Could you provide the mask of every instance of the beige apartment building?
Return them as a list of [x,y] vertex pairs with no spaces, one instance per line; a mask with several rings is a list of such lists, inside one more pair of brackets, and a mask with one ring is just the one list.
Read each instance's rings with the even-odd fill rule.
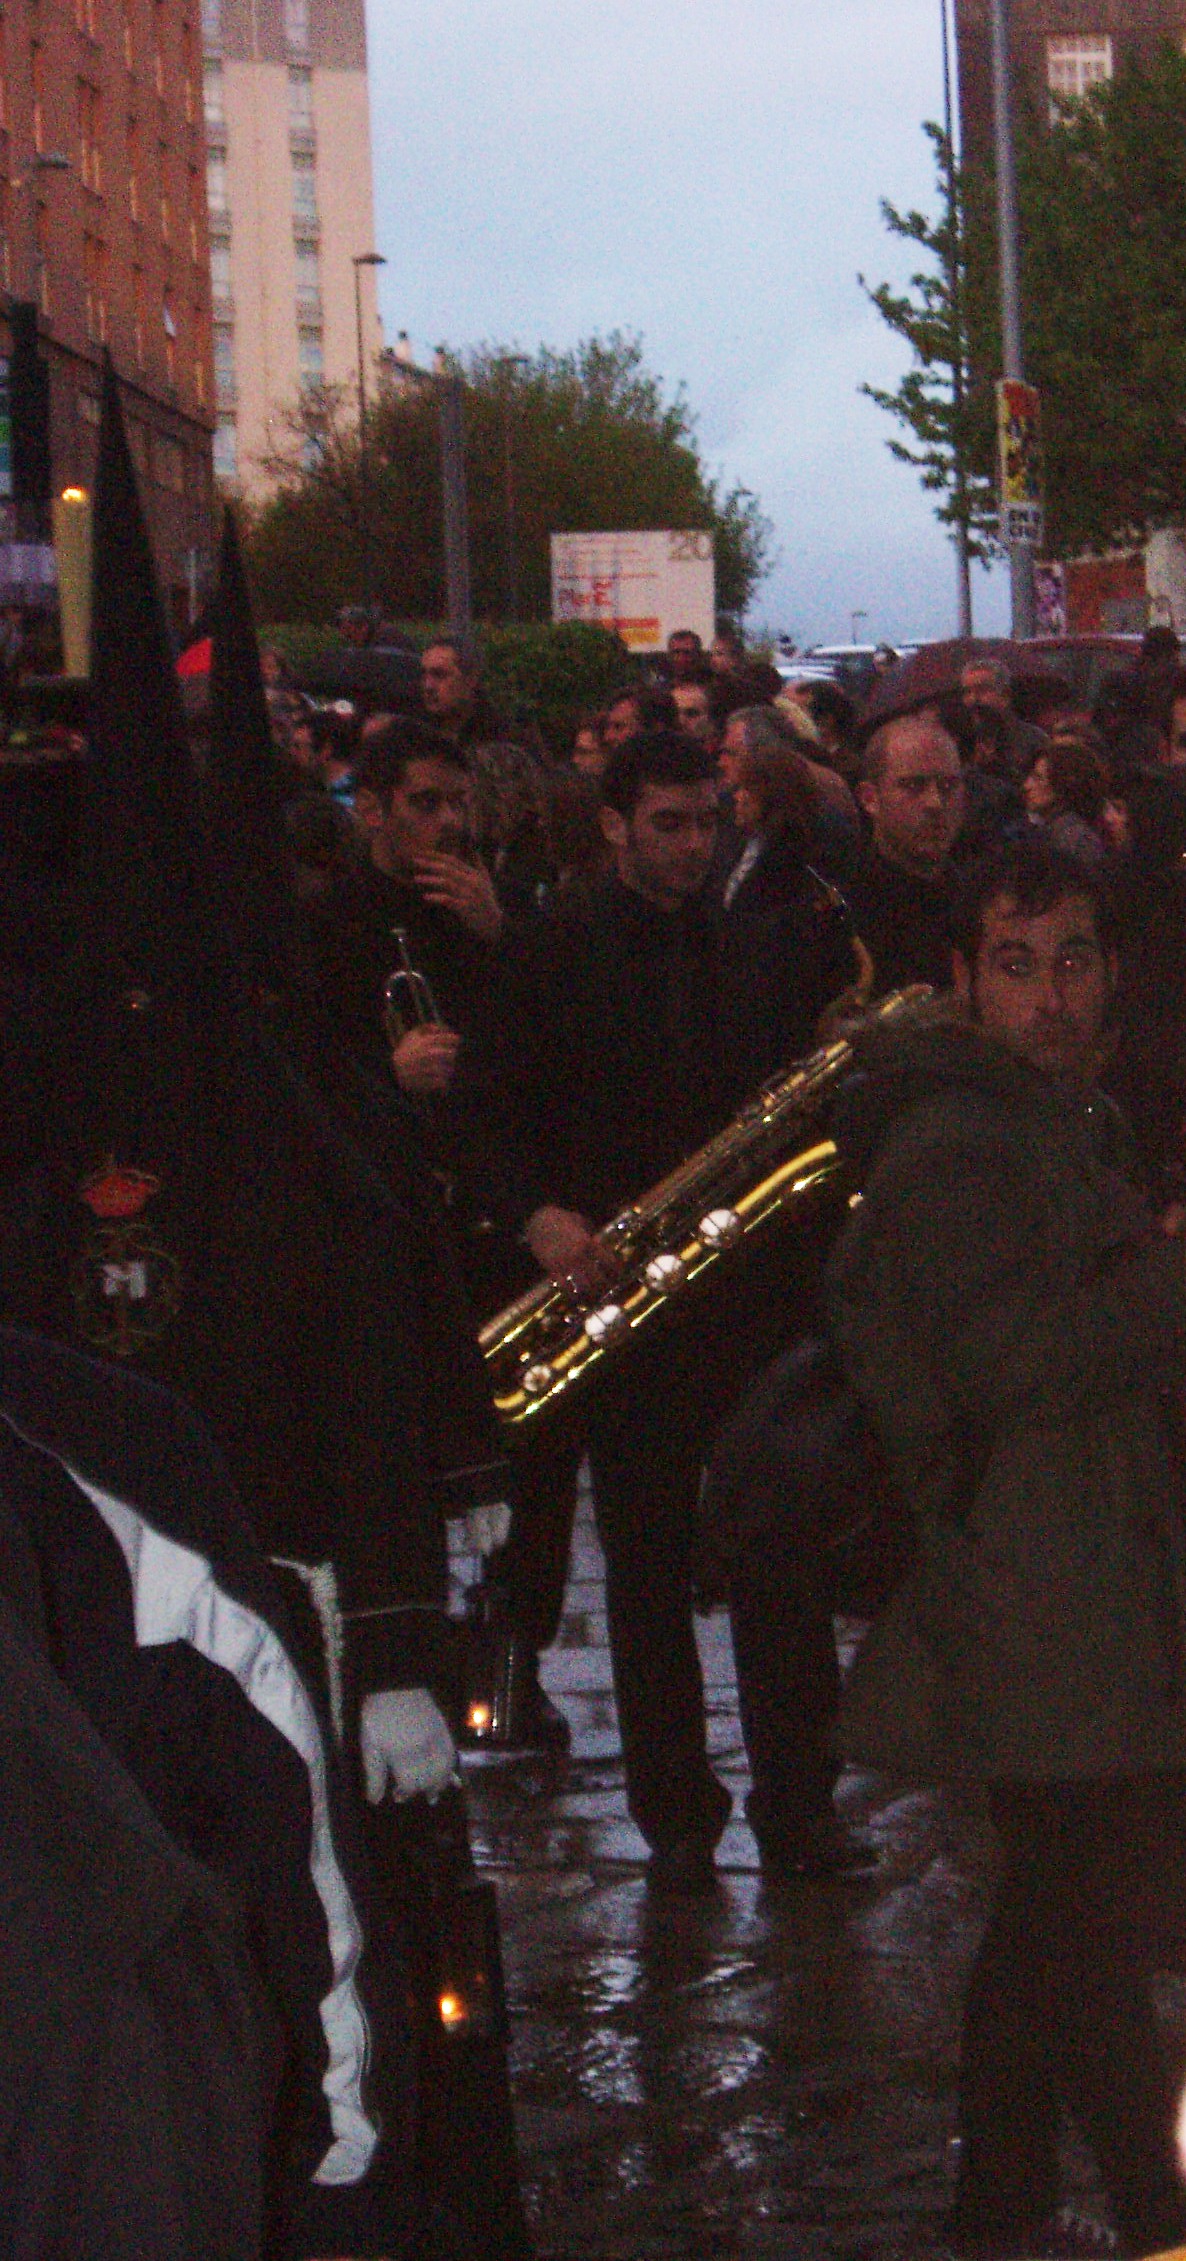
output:
[[[283,440],[303,390],[324,384],[357,386],[356,260],[375,248],[364,0],[201,0],[216,412],[214,467],[219,480],[252,494],[268,487],[267,458]],[[364,354],[370,375],[382,342],[375,301],[375,269],[359,267]]]

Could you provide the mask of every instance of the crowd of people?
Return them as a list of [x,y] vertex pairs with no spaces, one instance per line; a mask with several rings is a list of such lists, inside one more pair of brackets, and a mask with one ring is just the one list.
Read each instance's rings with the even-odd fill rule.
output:
[[[1066,2105],[1093,2146],[1125,2250],[1186,2243],[1186,2203],[1147,1981],[1160,1929],[1147,1885],[1186,1837],[1186,1557],[1178,1412],[1186,1325],[1186,674],[1162,632],[1082,710],[1069,684],[971,656],[955,681],[857,707],[835,683],[792,680],[723,633],[708,651],[686,630],[558,749],[494,711],[469,645],[441,635],[422,651],[417,709],[309,702],[244,632],[230,551],[205,712],[142,711],[154,631],[99,611],[80,894],[38,903],[5,966],[10,1018],[0,1383],[0,1507],[14,1526],[0,1597],[11,1727],[6,1763],[61,1937],[54,1978],[78,2041],[64,2084],[112,2057],[104,1972],[131,1968],[119,1927],[98,1926],[94,1984],[70,1956],[85,1884],[44,1832],[31,1749],[118,1861],[148,1845],[144,1921],[162,1949],[130,1992],[172,2067],[163,2196],[141,2157],[147,2086],[112,2087],[109,2128],[62,2106],[83,2169],[47,2183],[48,2252],[87,2249],[78,2197],[116,2219],[118,2168],[148,2194],[125,2252],[255,2254],[361,2254],[518,2261],[530,2250],[509,2147],[495,2132],[463,2191],[446,2171],[458,2124],[494,2123],[507,2098],[496,2045],[467,2089],[459,2058],[419,2035],[417,2107],[405,2115],[394,2076],[372,2109],[368,2021],[383,2069],[409,2063],[400,1969],[442,1994],[442,1903],[475,1891],[455,1773],[462,1714],[445,1613],[443,1523],[463,1514],[505,1615],[517,1740],[563,1753],[569,1729],[538,1680],[560,1618],[579,1468],[591,1474],[627,1793],[655,1900],[710,1895],[731,1798],[710,1763],[693,1611],[707,1596],[730,1606],[753,1835],[772,1883],[841,1873],[850,1854],[832,1797],[845,1757],[985,1783],[1005,1865],[967,2002],[953,2250],[990,2257],[1058,2250],[1058,2107]],[[865,1198],[757,1241],[545,1417],[495,1434],[475,1332],[543,1278],[589,1309],[611,1305],[617,1273],[602,1228],[734,1120],[755,1091],[840,1031],[853,1048],[827,1124]],[[869,1638],[842,1692],[833,1632],[838,1546],[859,1464]],[[762,1531],[713,1524],[722,1438],[764,1499]],[[862,1430],[849,1481],[819,1481],[820,1406]],[[226,2169],[173,2242],[164,2215],[189,2205],[186,2132]],[[217,2081],[184,2080],[186,2002],[210,2022]],[[28,2083],[47,2028],[11,2017],[10,2054]],[[25,2125],[0,2119],[14,2156],[44,2157]],[[497,2044],[495,1947],[480,1980]],[[903,1015],[865,1010],[905,990]]]

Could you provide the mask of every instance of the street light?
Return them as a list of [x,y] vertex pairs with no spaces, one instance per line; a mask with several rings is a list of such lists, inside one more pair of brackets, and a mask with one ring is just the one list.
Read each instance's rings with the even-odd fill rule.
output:
[[[518,581],[512,436],[512,416],[514,393],[514,377],[509,377],[503,389],[503,451],[506,610],[508,621],[517,622],[519,611]],[[530,356],[523,354],[506,354],[497,356],[496,367],[509,372],[530,367]]]
[[855,646],[859,640],[858,635],[858,623],[863,622],[868,618],[867,610],[853,610],[850,615],[850,641]]
[[369,475],[365,359],[361,291],[361,269],[376,269],[388,264],[384,256],[372,251],[353,256],[358,364],[359,470],[359,521],[364,601],[369,614],[373,606],[374,595],[369,503]]
[[442,344],[435,349],[431,370],[416,364],[406,332],[400,330],[396,348],[390,351],[386,365],[404,379],[433,389],[438,402],[442,491],[443,542],[448,611],[451,630],[464,640],[470,636],[472,625],[467,496],[464,455],[464,380]]

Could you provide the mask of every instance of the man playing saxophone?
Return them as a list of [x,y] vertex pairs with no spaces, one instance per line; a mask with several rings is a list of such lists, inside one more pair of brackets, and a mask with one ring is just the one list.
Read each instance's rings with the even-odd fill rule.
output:
[[[614,867],[584,898],[568,900],[507,944],[493,1011],[462,1049],[456,1089],[474,1124],[486,1199],[548,1274],[600,1293],[608,1274],[597,1228],[727,1124],[737,1108],[739,1061],[719,915],[710,882],[717,845],[718,783],[712,757],[684,734],[643,732],[614,751],[604,782],[603,824]],[[692,1615],[694,1522],[701,1467],[713,1429],[761,1352],[753,1337],[743,1283],[689,1304],[606,1367],[584,1402],[584,1422],[606,1570],[609,1636],[630,1810],[651,1849],[650,1880],[659,1891],[694,1893],[712,1889],[714,1847],[730,1814],[729,1796],[708,1765],[703,1692]],[[791,1832],[817,1790],[803,1778],[793,1707],[752,1811]]]

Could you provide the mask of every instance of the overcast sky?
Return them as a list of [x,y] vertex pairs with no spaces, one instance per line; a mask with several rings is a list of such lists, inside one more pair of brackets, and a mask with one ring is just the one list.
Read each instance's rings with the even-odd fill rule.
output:
[[[793,633],[800,642],[849,639],[854,611],[860,639],[955,632],[954,559],[912,472],[888,454],[889,418],[859,394],[862,381],[893,385],[906,362],[856,281],[902,278],[909,264],[880,221],[879,198],[935,210],[931,157],[921,121],[942,116],[940,0],[427,0],[368,0],[372,118],[380,302],[389,341],[406,327],[420,358],[437,343],[562,348],[617,327],[641,334],[648,364],[671,392],[684,383],[709,470],[754,489],[774,527],[778,562],[754,601],[749,624]],[[976,628],[1000,634],[1008,626],[1005,578],[975,576]]]

